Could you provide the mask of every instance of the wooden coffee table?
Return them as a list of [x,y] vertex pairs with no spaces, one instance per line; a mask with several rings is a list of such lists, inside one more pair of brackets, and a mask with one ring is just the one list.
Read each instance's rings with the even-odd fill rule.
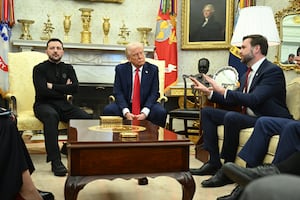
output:
[[[99,120],[71,120],[68,132],[68,166],[69,172],[65,184],[64,194],[66,200],[76,200],[79,192],[86,184],[97,179],[107,179],[112,180],[116,178],[121,178],[126,179],[148,177],[167,176],[175,178],[182,186],[183,193],[182,200],[192,200],[195,190],[195,182],[189,170],[189,153],[191,142],[187,139],[178,138],[176,134],[168,130],[155,125],[148,121],[123,121],[123,124],[115,126],[115,128],[108,128],[99,124]],[[120,132],[125,133],[137,132],[137,138],[125,138],[120,136]]]

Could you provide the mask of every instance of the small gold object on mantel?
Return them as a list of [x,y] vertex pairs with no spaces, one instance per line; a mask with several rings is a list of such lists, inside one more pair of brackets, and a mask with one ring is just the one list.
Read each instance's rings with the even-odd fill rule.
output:
[[121,37],[120,38],[118,42],[116,43],[123,45],[125,45],[129,43],[127,40],[127,39],[129,36],[129,32],[130,32],[126,26],[123,20],[123,24],[121,28],[120,29],[120,33],[117,35]]
[[53,25],[50,19],[50,15],[47,15],[48,18],[46,23],[44,23],[43,35],[39,38],[42,40],[46,40],[46,41],[50,39],[51,38],[51,34],[55,28],[51,25]]
[[108,17],[103,17],[103,25],[102,23],[104,35],[103,42],[103,44],[109,44],[109,40],[108,35],[110,28],[110,21],[109,23],[110,18]]
[[91,12],[94,10],[90,8],[80,8],[79,10],[82,12],[81,17],[82,22],[83,26],[83,31],[81,33],[81,43],[91,43],[91,35],[90,28],[91,16]]
[[141,43],[145,44],[143,45],[145,46],[149,46],[149,43],[147,39],[149,31],[150,33],[152,29],[153,28],[144,27],[140,27],[136,29],[142,34]]
[[19,39],[26,40],[32,40],[32,38],[30,34],[30,28],[29,30],[30,25],[34,23],[34,20],[22,19],[18,19],[17,21],[22,24],[22,33]]
[[64,26],[64,41],[67,42],[69,41],[69,33],[71,26],[71,15],[64,15],[63,28]]

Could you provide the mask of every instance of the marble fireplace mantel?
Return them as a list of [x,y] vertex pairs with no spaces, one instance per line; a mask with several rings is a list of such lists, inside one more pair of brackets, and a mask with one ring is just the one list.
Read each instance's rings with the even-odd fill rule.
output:
[[[114,69],[117,64],[121,61],[126,59],[125,54],[125,45],[115,45],[93,44],[71,43],[64,43],[64,55],[62,60],[67,63],[72,64],[75,70],[78,77],[79,82],[83,84],[87,83],[100,84],[113,84],[114,80]],[[13,51],[38,51],[43,52],[45,51],[46,41],[19,40],[12,40]],[[153,57],[154,46],[146,46],[145,51],[146,57]]]

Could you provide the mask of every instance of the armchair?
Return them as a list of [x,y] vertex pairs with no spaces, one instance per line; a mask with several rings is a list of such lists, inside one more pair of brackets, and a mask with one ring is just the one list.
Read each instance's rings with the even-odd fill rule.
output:
[[[8,61],[9,71],[8,75],[9,83],[9,91],[4,97],[8,102],[9,107],[17,118],[17,126],[20,132],[29,130],[34,131],[39,131],[43,130],[43,125],[35,116],[33,110],[33,105],[35,97],[35,92],[32,77],[33,68],[35,65],[48,59],[47,55],[43,53],[31,51],[26,52],[8,53]],[[59,129],[66,129],[68,124],[61,122],[59,124]]]

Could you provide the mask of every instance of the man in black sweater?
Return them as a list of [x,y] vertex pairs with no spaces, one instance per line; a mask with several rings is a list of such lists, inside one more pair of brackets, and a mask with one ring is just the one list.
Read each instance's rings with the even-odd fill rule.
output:
[[51,162],[52,170],[55,176],[65,176],[68,171],[61,161],[61,157],[58,142],[58,127],[59,121],[67,122],[71,119],[84,119],[91,118],[86,112],[68,102],[66,96],[76,93],[78,89],[78,80],[72,65],[62,62],[61,59],[64,53],[63,44],[59,39],[53,38],[48,41],[46,52],[49,58],[49,59],[35,66],[33,70],[33,80],[36,94],[35,98],[34,109],[35,116],[43,123],[44,127],[45,144],[47,155],[47,162]]

